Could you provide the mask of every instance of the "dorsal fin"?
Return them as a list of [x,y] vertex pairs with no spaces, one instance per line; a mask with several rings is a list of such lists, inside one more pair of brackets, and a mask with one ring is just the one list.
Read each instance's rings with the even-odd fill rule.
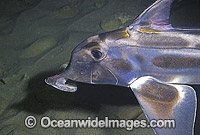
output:
[[169,22],[169,18],[171,5],[173,1],[174,0],[158,0],[155,2],[138,16],[130,26],[130,28],[136,29],[136,30],[140,31],[141,28],[143,32],[145,28],[147,31],[151,30],[151,29],[160,31],[164,30],[173,29],[173,28]]

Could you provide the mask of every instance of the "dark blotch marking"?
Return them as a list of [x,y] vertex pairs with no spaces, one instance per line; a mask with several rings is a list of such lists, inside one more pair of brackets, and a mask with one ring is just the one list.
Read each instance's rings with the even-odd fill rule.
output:
[[95,63],[92,74],[92,81],[95,83],[99,83],[104,84],[110,82],[108,83],[115,84],[117,80],[115,78],[108,70],[102,67],[97,63]]
[[143,103],[145,103],[158,118],[163,119],[169,119],[173,114],[174,105],[175,107],[179,98],[179,94],[176,88],[176,87],[166,84],[159,82],[153,79],[149,79],[148,81],[142,84],[142,86],[139,91],[140,96],[142,99]]
[[98,46],[100,45],[96,42],[91,42],[87,44],[82,48],[87,48],[85,49],[89,48],[97,46]]
[[109,64],[114,68],[118,70],[123,70],[125,72],[131,72],[132,70],[132,66],[129,62],[122,59],[113,59]]
[[149,34],[141,33],[139,40],[137,42],[139,45],[147,47],[164,48],[181,48],[186,47],[188,46],[188,42],[180,37],[175,37],[161,36],[158,34]]
[[196,68],[200,67],[200,58],[193,57],[189,56],[175,56],[171,55],[165,56],[167,55],[163,55],[155,57],[152,61],[153,65],[157,66],[158,67],[169,69],[171,68],[172,69],[177,69],[192,68]]
[[140,55],[135,55],[135,57],[141,64],[143,62],[144,58]]
[[175,87],[155,81],[151,80],[146,83],[145,84],[141,89],[141,94],[145,97],[149,99],[153,100],[160,102],[164,102],[169,103],[167,102],[172,102],[177,98],[178,94],[178,93]]
[[79,44],[79,45],[74,48],[73,53],[80,51],[82,49],[88,49],[92,47],[99,46],[101,46],[96,42],[89,42],[88,44],[87,40],[84,40],[84,41]]

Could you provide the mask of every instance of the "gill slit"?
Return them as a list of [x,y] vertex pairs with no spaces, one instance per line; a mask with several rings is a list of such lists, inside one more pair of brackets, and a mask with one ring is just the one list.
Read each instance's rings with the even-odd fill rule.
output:
[[90,75],[90,83],[93,84],[93,76],[94,64],[92,64]]
[[116,81],[116,86],[118,83],[118,79],[110,69],[106,66],[105,68],[112,74]]

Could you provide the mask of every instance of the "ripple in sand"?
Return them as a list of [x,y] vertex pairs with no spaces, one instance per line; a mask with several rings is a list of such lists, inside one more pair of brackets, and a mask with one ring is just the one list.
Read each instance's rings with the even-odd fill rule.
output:
[[57,39],[55,37],[51,36],[44,36],[46,37],[42,37],[38,39],[34,42],[26,49],[25,50],[24,55],[23,53],[23,57],[28,58],[34,57],[39,55],[43,53],[54,46],[55,46],[56,42],[57,44]]
[[75,17],[78,13],[79,12],[78,9],[73,6],[67,5],[63,7],[59,10],[59,15],[62,17],[66,18],[70,18]]
[[103,20],[100,25],[101,25],[101,28],[105,31],[111,31],[117,29],[121,26],[121,24],[120,20],[116,19],[112,19],[114,20]]
[[98,0],[100,1],[96,1],[94,4],[94,6],[98,8],[102,8],[104,6],[105,2]]

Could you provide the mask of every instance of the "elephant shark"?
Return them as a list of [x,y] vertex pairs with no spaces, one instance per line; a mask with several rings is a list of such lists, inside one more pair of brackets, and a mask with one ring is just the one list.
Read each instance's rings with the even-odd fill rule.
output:
[[76,82],[79,82],[93,84],[105,84],[129,87],[135,95],[144,113],[149,121],[153,120],[168,119],[174,119],[176,123],[176,128],[153,128],[155,133],[159,135],[189,135],[193,134],[196,113],[197,105],[197,100],[195,90],[187,84],[200,84],[200,29],[192,29],[174,28],[169,21],[170,11],[173,0],[157,0],[145,10],[128,26],[123,28],[93,36],[87,38],[74,48],[71,54],[71,58],[69,63],[62,73],[45,79],[46,83],[62,91],[75,92],[77,89]]

